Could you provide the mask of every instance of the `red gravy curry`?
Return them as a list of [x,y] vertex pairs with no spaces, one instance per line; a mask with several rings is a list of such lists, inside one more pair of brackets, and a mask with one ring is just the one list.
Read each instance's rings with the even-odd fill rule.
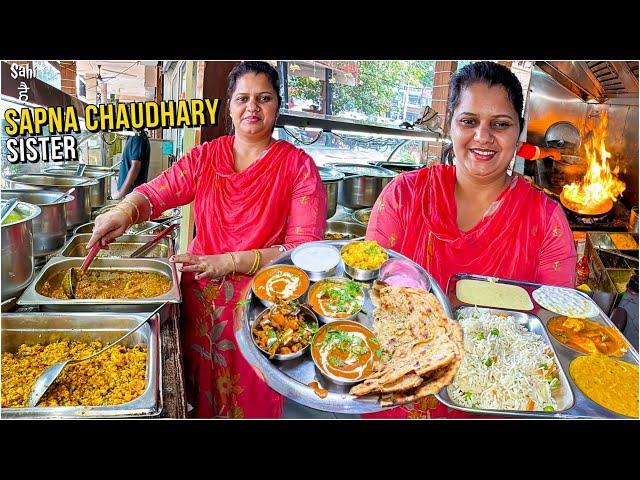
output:
[[341,381],[356,382],[363,380],[369,376],[373,369],[374,360],[380,358],[381,352],[379,343],[372,332],[360,324],[350,321],[339,320],[326,325],[319,330],[312,341],[312,357],[319,369],[328,376],[336,378]]
[[625,341],[619,333],[613,328],[605,326],[589,320],[569,317],[560,316],[550,319],[546,325],[549,331],[558,341],[571,348],[584,353],[609,355],[620,357],[626,353],[627,349]]
[[253,290],[256,295],[264,300],[273,301],[277,298],[287,301],[296,299],[303,295],[309,285],[309,280],[306,274],[300,269],[296,267],[288,265],[276,265],[261,272],[253,279]]

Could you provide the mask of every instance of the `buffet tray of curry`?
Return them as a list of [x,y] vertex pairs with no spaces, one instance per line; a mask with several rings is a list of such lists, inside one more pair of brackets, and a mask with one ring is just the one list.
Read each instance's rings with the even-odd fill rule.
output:
[[45,265],[37,277],[28,287],[18,301],[18,305],[27,306],[35,306],[44,311],[99,311],[136,312],[151,311],[162,303],[181,303],[181,296],[175,265],[166,259],[152,258],[96,258],[86,273],[79,278],[75,293],[75,298],[69,298],[61,285],[66,272],[73,267],[79,269],[84,259],[80,257],[53,257]]
[[448,298],[464,334],[464,360],[452,383],[435,396],[449,407],[476,414],[547,418],[606,418],[615,419],[638,418],[638,354],[595,302],[583,292],[568,288],[469,274],[460,274],[452,276],[447,286]]
[[[307,243],[287,252],[255,275],[250,289],[240,303],[234,329],[240,351],[251,365],[259,371],[271,388],[294,401],[314,409],[336,413],[357,414],[379,412],[437,392],[450,381],[460,363],[461,339],[447,298],[437,283],[424,269],[407,258],[372,241],[327,240]],[[400,279],[407,284],[399,286]]]
[[2,314],[2,339],[1,416],[6,419],[31,418],[53,419],[127,417],[146,417],[160,415],[162,408],[159,321],[157,314],[120,345],[113,347],[94,359],[66,367],[35,407],[25,407],[31,388],[37,377],[47,367],[58,361],[74,358],[83,358],[112,342],[145,320],[145,315],[132,313],[59,313],[27,312]]

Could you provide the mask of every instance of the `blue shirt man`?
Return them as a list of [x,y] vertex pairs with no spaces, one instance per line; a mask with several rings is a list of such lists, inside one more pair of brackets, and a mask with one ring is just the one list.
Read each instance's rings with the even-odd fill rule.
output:
[[120,166],[118,182],[118,193],[114,195],[114,199],[119,199],[123,198],[136,187],[147,182],[148,171],[151,149],[149,140],[145,131],[141,130],[135,135],[128,138],[125,144],[122,155],[122,162]]

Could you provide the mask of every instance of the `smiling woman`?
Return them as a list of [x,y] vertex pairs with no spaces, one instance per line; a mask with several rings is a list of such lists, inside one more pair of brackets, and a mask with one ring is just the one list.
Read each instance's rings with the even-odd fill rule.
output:
[[[466,273],[570,287],[574,287],[576,255],[572,237],[561,206],[540,193],[518,176],[509,176],[507,169],[516,149],[518,137],[524,122],[520,114],[523,108],[522,86],[515,75],[506,67],[492,62],[476,62],[461,69],[451,78],[447,108],[447,124],[452,142],[444,151],[445,158],[455,159],[455,165],[438,165],[401,175],[386,186],[373,208],[365,239],[378,241],[383,247],[393,249],[422,265],[440,285],[445,286],[453,274]],[[453,414],[441,406],[428,411],[430,417],[447,416],[466,416],[458,412]],[[408,409],[393,409],[382,416],[407,417]]]
[[[251,284],[253,275],[288,250],[304,243],[321,240],[325,224],[326,194],[317,168],[309,155],[285,141],[276,141],[272,136],[277,111],[280,104],[278,72],[266,62],[248,61],[237,64],[229,74],[227,101],[235,135],[225,135],[197,146],[149,183],[139,186],[117,207],[97,217],[89,249],[94,242],[108,243],[126,230],[132,222],[156,218],[165,210],[193,203],[196,236],[185,252],[168,259],[180,265],[183,300],[185,363],[188,403],[194,407],[190,413],[192,417],[276,418],[281,415],[283,398],[268,386],[243,357],[235,343],[234,320],[243,293]],[[291,271],[274,272],[274,276],[259,274],[256,283],[262,297],[291,299],[303,295],[310,282],[302,270],[290,267]]]

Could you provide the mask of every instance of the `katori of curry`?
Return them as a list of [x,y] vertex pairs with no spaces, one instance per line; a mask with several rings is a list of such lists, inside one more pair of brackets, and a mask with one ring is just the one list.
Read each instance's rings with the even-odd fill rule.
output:
[[261,272],[253,279],[253,289],[256,295],[265,300],[272,301],[278,298],[287,301],[299,298],[307,289],[309,285],[309,280],[307,276],[303,271],[296,267],[287,265],[278,265]]
[[312,356],[316,364],[324,372],[330,376],[349,381],[358,381],[363,380],[371,374],[375,360],[380,358],[381,352],[379,343],[371,331],[355,322],[345,321],[337,321],[326,325],[317,332],[312,344]]

